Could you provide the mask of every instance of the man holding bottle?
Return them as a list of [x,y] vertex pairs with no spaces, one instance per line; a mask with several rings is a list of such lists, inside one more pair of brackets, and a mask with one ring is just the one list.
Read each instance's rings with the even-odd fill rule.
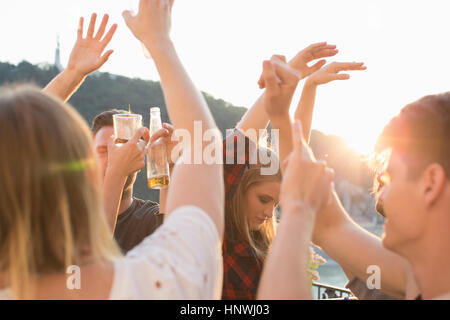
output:
[[[114,236],[124,254],[138,244],[147,236],[154,232],[163,222],[163,215],[167,189],[160,189],[160,204],[149,200],[143,200],[133,197],[133,187],[137,174],[145,165],[143,158],[145,154],[144,142],[139,140],[137,144],[133,139],[119,147],[114,144],[112,137],[114,133],[113,122],[113,114],[127,113],[127,111],[113,109],[101,113],[94,118],[92,125],[92,130],[94,137],[94,147],[100,161],[104,180],[104,196],[106,212],[109,219],[113,216],[112,212],[117,212],[117,218],[110,219],[114,232]],[[163,144],[167,146],[170,152],[170,137],[174,129],[170,124],[164,123],[161,129],[154,132],[151,137],[150,142],[154,142],[160,139]],[[139,139],[142,131],[144,136],[149,134],[145,127],[136,133],[135,138]],[[126,155],[130,156],[130,161],[123,161]]]

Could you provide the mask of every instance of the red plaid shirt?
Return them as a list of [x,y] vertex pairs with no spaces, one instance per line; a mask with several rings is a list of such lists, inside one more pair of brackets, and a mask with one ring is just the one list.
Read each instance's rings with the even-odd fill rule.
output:
[[[251,300],[256,298],[256,294],[259,281],[262,270],[262,263],[248,243],[239,233],[234,227],[231,220],[225,217],[225,232],[223,244],[223,253],[224,273],[222,299],[245,299]],[[245,171],[248,167],[250,153],[256,151],[256,145],[239,130],[235,130],[233,134],[229,135],[225,140],[223,145],[224,163],[225,199],[225,213],[230,205],[234,195]],[[245,142],[245,151],[238,152],[239,141],[241,143]],[[229,163],[232,158],[232,163],[227,164],[227,157]]]

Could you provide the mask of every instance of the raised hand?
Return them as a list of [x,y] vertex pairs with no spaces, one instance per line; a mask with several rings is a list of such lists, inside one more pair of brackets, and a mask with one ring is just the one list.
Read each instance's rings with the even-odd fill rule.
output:
[[[325,42],[320,43],[312,44],[298,53],[295,57],[290,60],[288,64],[299,73],[299,80],[300,80],[310,75],[318,70],[325,65],[326,61],[322,59],[317,62],[310,67],[308,65],[309,62],[319,59],[336,55],[338,52],[335,45],[330,45]],[[261,89],[265,87],[264,79],[263,81],[262,76],[258,82]]]
[[[108,146],[108,158],[107,173],[112,171],[119,176],[125,177],[138,171],[145,167],[145,147],[150,138],[148,129],[142,126],[128,142],[120,146],[115,145],[111,136]],[[144,141],[141,140],[142,137]]]
[[158,47],[163,43],[170,41],[171,17],[171,12],[174,0],[140,0],[138,14],[134,16],[132,12],[128,10],[124,11],[122,15],[128,27],[132,32],[136,38],[142,42],[150,53],[152,52],[153,48]]
[[366,70],[366,68],[362,62],[356,63],[357,62],[350,63],[336,62],[332,62],[319,70],[310,75],[307,80],[306,80],[308,84],[313,85],[318,85],[325,84],[332,81],[337,80],[346,80],[350,78],[350,74],[340,74],[339,72],[343,71],[347,71]]
[[85,76],[99,69],[109,58],[113,52],[113,50],[109,50],[103,53],[107,45],[108,45],[117,29],[117,24],[113,24],[105,35],[106,28],[109,18],[107,14],[104,15],[97,33],[94,36],[97,15],[94,13],[91,18],[87,33],[85,37],[83,37],[84,32],[83,27],[84,23],[84,19],[82,16],[79,21],[79,25],[76,43],[71,53],[68,64],[67,69],[74,71],[80,75]]
[[161,138],[166,147],[167,158],[169,163],[169,165],[174,165],[175,161],[176,163],[177,158],[172,158],[172,152],[173,148],[177,145],[177,141],[172,141],[172,136],[174,131],[174,127],[170,124],[166,123],[163,123],[163,128],[154,133],[150,138],[150,143],[152,143]]
[[359,70],[364,70],[367,68],[361,63],[345,63],[333,62],[313,73],[309,76],[305,82],[300,100],[294,116],[301,121],[305,139],[309,141],[314,106],[317,86],[323,84],[336,80],[346,80],[351,77],[347,74],[338,74],[342,71]]
[[263,72],[261,77],[265,83],[266,89],[264,97],[264,108],[271,121],[275,118],[286,116],[289,114],[289,109],[293,94],[298,83],[299,76],[297,71],[290,67],[285,61],[285,57],[276,55],[272,57],[270,61],[263,61]]
[[109,18],[108,15],[104,15],[102,22],[96,35],[94,36],[96,16],[95,12],[91,18],[90,24],[85,38],[83,38],[83,27],[84,21],[83,17],[80,18],[78,32],[77,40],[70,56],[67,68],[55,77],[44,89],[44,91],[66,101],[74,94],[86,77],[89,74],[99,69],[109,58],[113,51],[112,49],[103,54],[103,52],[111,40],[117,28],[116,23],[111,27],[106,35],[103,38]]
[[304,77],[306,77],[320,69],[327,62],[323,59],[317,62],[310,67],[308,65],[309,62],[319,59],[336,55],[338,52],[335,45],[330,45],[325,42],[313,44],[298,53],[290,62],[289,60],[289,65],[300,72]]
[[332,170],[327,168],[325,163],[316,161],[311,150],[304,141],[300,122],[296,121],[292,127],[293,151],[283,164],[285,167],[283,179],[281,186],[280,197],[280,202],[283,212],[289,211],[293,208],[302,209],[314,215],[328,203],[330,192],[330,186],[334,178],[334,174]]

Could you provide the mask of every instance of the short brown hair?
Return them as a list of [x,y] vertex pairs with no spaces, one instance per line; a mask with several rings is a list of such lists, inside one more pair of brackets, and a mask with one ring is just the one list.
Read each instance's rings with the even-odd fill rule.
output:
[[432,162],[437,162],[443,167],[450,180],[450,91],[442,94],[425,96],[419,100],[404,107],[399,114],[389,122],[378,139],[376,146],[376,152],[380,152],[388,148],[395,150],[406,156],[411,160],[408,164],[411,174],[418,175],[423,169],[427,165]]
[[117,114],[128,113],[128,112],[124,110],[112,109],[111,110],[105,111],[99,114],[93,119],[92,124],[91,130],[94,136],[101,128],[108,126],[113,126],[113,115]]

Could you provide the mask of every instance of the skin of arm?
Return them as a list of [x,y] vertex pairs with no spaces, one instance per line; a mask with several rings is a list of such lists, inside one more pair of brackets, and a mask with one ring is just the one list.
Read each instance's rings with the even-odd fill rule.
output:
[[115,23],[104,37],[109,17],[108,15],[104,15],[97,34],[94,37],[95,25],[97,15],[94,13],[92,16],[86,37],[83,37],[83,27],[84,19],[80,18],[77,36],[77,40],[70,56],[67,68],[54,78],[44,89],[44,91],[58,97],[64,101],[68,101],[89,74],[99,69],[109,58],[113,51],[109,50],[103,54],[103,52],[111,40],[117,28]]
[[323,162],[317,162],[314,158],[311,151],[302,140],[302,131],[300,123],[296,122],[292,128],[294,148],[287,161],[280,192],[280,202],[283,212],[275,240],[265,263],[258,291],[258,299],[311,299],[311,289],[307,271],[309,259],[308,249],[310,245],[316,212],[328,201],[328,189],[334,177],[334,173],[327,169]]
[[[113,233],[114,233],[124,185],[128,176],[144,168],[145,164],[145,146],[149,139],[149,133],[148,129],[143,127],[139,129],[129,141],[121,146],[114,145],[113,137],[110,138],[108,145],[108,163],[103,183],[103,200],[105,213],[109,224]],[[141,138],[145,139],[142,142]]]
[[[279,299],[283,300],[292,299],[298,299],[307,300],[312,299],[307,270],[309,261],[308,250],[314,223],[313,214],[302,212],[307,214],[299,214],[300,212],[305,211],[304,207],[293,204],[289,207],[283,208],[283,213],[285,214],[278,225],[276,238],[274,240],[270,255],[265,263],[258,291],[258,299],[263,300],[268,300]],[[302,226],[302,230],[300,233],[297,226]]]
[[291,67],[282,60],[272,57],[271,61],[264,61],[262,79],[264,80],[266,91],[263,97],[264,113],[268,115],[273,129],[278,130],[279,136],[279,162],[282,164],[292,150],[292,141],[291,122],[289,113],[289,109],[295,89],[298,83],[298,77]]
[[[173,1],[165,0],[141,0],[138,15],[134,17],[128,10],[123,13],[124,18],[128,26],[133,33],[145,46],[150,53],[157,67],[160,77],[169,116],[174,127],[185,129],[191,134],[192,141],[191,145],[194,145],[194,121],[200,121],[204,130],[216,130],[216,139],[223,140],[216,126],[212,116],[202,95],[194,85],[184,68],[169,37]],[[166,215],[182,205],[194,205],[204,210],[212,219],[216,226],[220,237],[222,237],[224,221],[224,199],[223,168],[222,164],[185,164],[178,161],[173,171],[172,178],[166,203]],[[200,151],[204,149],[206,142],[202,141]],[[216,151],[222,158],[222,149]],[[199,180],[203,183],[194,183]]]
[[365,282],[372,273],[367,273],[367,268],[372,265],[376,265],[380,268],[381,276],[381,291],[387,294],[400,299],[405,299],[407,284],[412,280],[408,275],[408,262],[398,255],[383,247],[380,239],[374,235],[365,230],[353,221],[343,207],[336,193],[334,191],[331,203],[327,207],[317,214],[315,227],[313,237],[313,242],[320,247],[333,259],[345,268],[349,272]]

